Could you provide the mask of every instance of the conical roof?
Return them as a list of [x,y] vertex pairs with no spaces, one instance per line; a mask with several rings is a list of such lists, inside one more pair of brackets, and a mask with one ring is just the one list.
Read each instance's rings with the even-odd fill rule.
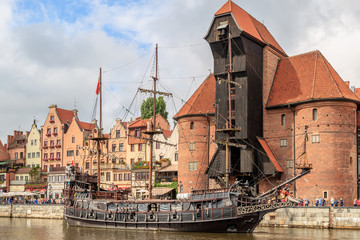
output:
[[215,112],[214,101],[215,103],[215,89],[216,81],[214,75],[210,74],[195,92],[174,117],[175,121],[176,120],[184,116],[192,115],[207,114],[214,114]]
[[359,98],[353,93],[325,58],[319,51],[315,51],[287,58],[280,60],[275,76],[266,107],[273,107],[290,104],[312,101],[336,99],[345,99],[357,102],[359,102]]

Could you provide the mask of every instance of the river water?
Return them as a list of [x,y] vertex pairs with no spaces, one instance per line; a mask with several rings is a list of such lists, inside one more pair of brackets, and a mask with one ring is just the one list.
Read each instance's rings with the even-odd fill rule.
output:
[[19,240],[67,240],[78,239],[93,240],[97,239],[104,240],[113,240],[117,239],[126,240],[219,240],[223,239],[236,240],[297,240],[337,239],[345,240],[360,239],[360,231],[354,230],[339,230],[317,229],[275,228],[257,228],[253,234],[225,234],[203,233],[187,233],[173,232],[151,231],[126,230],[110,229],[87,228],[79,227],[69,227],[61,220],[38,219],[0,218],[0,239]]

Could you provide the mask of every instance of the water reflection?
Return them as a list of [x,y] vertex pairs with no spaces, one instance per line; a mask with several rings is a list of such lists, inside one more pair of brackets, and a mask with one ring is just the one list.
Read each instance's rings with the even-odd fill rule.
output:
[[93,240],[97,239],[108,240],[114,240],[118,239],[127,240],[219,240],[224,239],[235,240],[272,240],[276,239],[283,240],[303,240],[326,239],[357,239],[358,231],[354,230],[341,230],[313,229],[257,228],[253,234],[225,234],[203,233],[188,233],[135,230],[104,229],[76,227],[69,227],[61,220],[34,219],[0,218],[0,239],[23,240],[47,240],[51,239],[58,240],[78,239]]

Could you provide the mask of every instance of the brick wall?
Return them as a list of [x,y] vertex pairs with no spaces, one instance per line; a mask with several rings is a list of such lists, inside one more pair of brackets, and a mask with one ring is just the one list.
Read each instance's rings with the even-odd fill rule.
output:
[[[357,170],[356,164],[357,160],[356,155],[356,104],[351,102],[341,101],[326,101],[301,104],[292,109],[287,108],[279,109],[266,110],[266,119],[264,116],[264,136],[284,170],[281,181],[290,178],[294,175],[294,168],[291,166],[287,166],[287,161],[294,159],[294,132],[293,111],[295,111],[295,159],[297,164],[304,161],[304,157],[298,158],[304,151],[305,126],[307,126],[308,140],[306,143],[306,156],[309,162],[313,164],[313,169],[311,173],[300,179],[296,183],[296,196],[304,198],[307,197],[312,200],[315,198],[324,197],[324,191],[328,192],[327,199],[333,197],[338,199],[343,198],[346,204],[350,204],[356,196],[356,190],[357,182],[356,178]],[[269,186],[269,182],[264,181],[260,188],[260,192],[265,190]],[[280,147],[280,139],[287,139],[287,147]],[[286,123],[284,127],[281,124],[281,114],[285,114]],[[317,108],[317,120],[313,120],[313,110]],[[319,136],[319,142],[313,142],[313,136]],[[272,179],[272,184],[277,184],[280,179]],[[299,173],[300,169],[295,171]]]
[[[179,128],[178,160],[178,175],[179,181],[181,181],[183,185],[183,192],[191,192],[191,186],[194,190],[199,189],[206,189],[208,186],[208,178],[205,172],[212,157],[215,151],[215,144],[213,143],[215,130],[214,122],[212,117],[202,116],[194,116],[190,117],[183,117],[178,120]],[[197,164],[197,170],[189,170],[190,165],[196,162]],[[195,143],[195,150],[190,150],[191,143]],[[190,129],[191,122],[193,122],[193,129]]]

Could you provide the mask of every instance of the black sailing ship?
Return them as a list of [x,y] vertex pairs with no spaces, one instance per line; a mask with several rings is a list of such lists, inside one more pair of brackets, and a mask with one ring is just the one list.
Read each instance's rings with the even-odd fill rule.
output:
[[[216,99],[224,99],[216,103],[217,118],[216,141],[218,148],[206,173],[211,174],[211,167],[220,166],[224,167],[223,175],[214,177],[222,180],[225,187],[216,189],[195,190],[188,194],[178,194],[177,199],[166,200],[152,199],[152,154],[150,154],[149,169],[149,199],[143,200],[129,199],[126,191],[107,191],[100,189],[100,163],[98,159],[98,170],[97,177],[75,171],[74,166],[68,166],[66,170],[66,179],[64,192],[65,202],[64,219],[70,226],[118,228],[123,229],[139,229],[200,232],[252,232],[262,219],[265,214],[280,208],[297,205],[297,201],[284,193],[288,193],[288,185],[311,171],[311,165],[305,163],[297,167],[303,171],[296,176],[260,195],[256,195],[256,181],[249,181],[249,175],[245,174],[230,185],[230,171],[234,157],[243,155],[249,152],[248,146],[252,146],[251,131],[255,135],[261,132],[261,127],[256,129],[255,124],[248,124],[253,127],[246,128],[246,133],[241,133],[244,126],[237,126],[238,116],[232,112],[238,102],[232,100],[232,94],[238,90],[234,88],[242,88],[244,76],[233,71],[232,66],[233,52],[240,54],[243,47],[238,47],[240,37],[235,42],[238,50],[232,50],[231,46],[233,42],[229,25],[229,16],[224,16],[224,20],[220,18],[219,27],[213,29],[217,32],[216,39],[211,39],[213,35],[209,34],[206,38],[211,45],[215,62],[223,62],[222,68],[215,66],[215,74],[220,86],[216,88]],[[160,131],[155,128],[157,120],[154,116],[151,130],[145,133],[149,135],[150,147],[154,141],[152,137]],[[100,137],[91,139],[97,142],[97,156],[102,155],[100,145],[107,141],[100,133]],[[157,60],[156,63],[156,74],[154,78],[154,90],[145,90],[154,94],[154,100],[156,99],[156,94],[163,94],[156,90],[157,72]],[[259,87],[256,84],[252,86],[248,85],[248,92]],[[242,144],[237,143],[236,138],[246,139]],[[245,124],[252,116],[239,121]],[[100,108],[101,106],[101,80],[100,82]],[[258,104],[250,101],[249,106]],[[255,98],[261,102],[261,95]],[[218,60],[214,57],[223,58],[223,61]],[[216,54],[216,50],[222,52],[222,54]],[[101,110],[100,112],[100,130],[101,128]],[[247,40],[242,39],[245,46]],[[239,100],[246,103],[243,98]],[[250,151],[258,149],[254,147]],[[154,101],[154,112],[156,105]],[[223,49],[227,49],[226,54]]]

